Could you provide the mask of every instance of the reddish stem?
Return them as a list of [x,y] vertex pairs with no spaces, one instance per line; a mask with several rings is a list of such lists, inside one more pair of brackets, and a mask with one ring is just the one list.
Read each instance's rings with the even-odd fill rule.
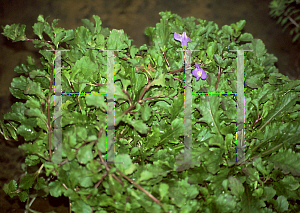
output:
[[262,119],[258,116],[258,118],[254,123],[252,127],[253,128],[257,122],[258,122]]

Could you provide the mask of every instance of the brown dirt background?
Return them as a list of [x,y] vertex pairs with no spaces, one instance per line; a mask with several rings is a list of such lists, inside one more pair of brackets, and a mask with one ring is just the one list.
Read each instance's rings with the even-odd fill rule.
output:
[[[283,33],[281,26],[276,24],[277,20],[273,19],[268,15],[269,11],[268,5],[270,1],[252,0],[144,0],[113,0],[109,1],[99,0],[45,0],[41,1],[35,0],[25,1],[17,0],[13,1],[9,0],[1,0],[0,7],[0,25],[4,26],[8,24],[18,23],[26,25],[26,34],[28,38],[35,38],[32,29],[33,24],[37,22],[37,18],[39,14],[43,14],[45,18],[50,15],[49,22],[55,19],[60,19],[58,26],[67,29],[74,29],[82,24],[81,19],[86,18],[93,21],[92,15],[97,15],[101,17],[103,27],[108,27],[111,29],[123,29],[134,40],[133,44],[139,46],[147,42],[147,38],[144,34],[145,27],[154,26],[160,19],[159,12],[164,11],[170,11],[184,17],[194,16],[194,17],[216,22],[220,29],[224,24],[229,25],[242,19],[246,20],[245,32],[249,32],[256,38],[262,39],[269,53],[273,53],[279,59],[277,66],[280,72],[288,76],[292,79],[300,79],[299,42],[292,44],[292,38],[289,34],[289,30]],[[0,119],[2,119],[4,113],[9,112],[13,102],[19,101],[10,95],[9,89],[12,79],[18,75],[14,71],[14,67],[26,62],[27,55],[31,55],[37,62],[40,56],[36,50],[30,42],[21,42],[13,43],[0,34]],[[19,142],[5,141],[1,134],[0,139],[0,212],[24,212],[24,204],[8,197],[2,189],[4,183],[8,183],[12,179],[18,180],[22,173],[21,165],[24,161],[24,154],[16,147],[23,142],[21,138]],[[48,212],[54,210],[57,212],[68,212],[68,204],[66,199],[58,198],[36,199],[31,209],[43,212]]]

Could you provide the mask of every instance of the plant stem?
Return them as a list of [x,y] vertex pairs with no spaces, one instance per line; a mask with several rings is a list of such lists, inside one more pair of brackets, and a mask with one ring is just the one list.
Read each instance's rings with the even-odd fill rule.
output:
[[[139,189],[142,191],[148,196],[155,202],[159,205],[162,206],[163,206],[161,202],[150,193],[143,188],[134,181],[127,176],[125,175],[121,172],[117,170],[117,171],[120,175],[126,179],[134,185]],[[108,165],[111,169],[113,167],[109,165]]]

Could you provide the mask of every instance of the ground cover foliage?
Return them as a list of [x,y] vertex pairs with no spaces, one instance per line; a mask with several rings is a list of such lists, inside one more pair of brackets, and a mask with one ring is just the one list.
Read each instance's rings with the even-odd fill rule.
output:
[[282,27],[283,25],[283,31],[284,31],[289,28],[290,28],[290,33],[293,37],[292,41],[294,42],[298,40],[300,35],[299,28],[299,24],[300,14],[299,16],[300,9],[299,4],[300,2],[297,0],[272,0],[269,5],[270,11],[269,13],[271,17],[276,18],[278,17],[277,25],[279,22]]
[[[32,58],[28,57],[28,63],[16,67],[15,72],[23,74],[13,79],[10,89],[13,96],[24,101],[13,104],[12,111],[4,115],[4,120],[0,122],[2,135],[7,139],[17,139],[21,136],[27,142],[20,146],[27,154],[24,166],[24,175],[18,183],[13,179],[2,189],[12,197],[18,197],[23,202],[27,202],[26,208],[28,212],[34,212],[30,207],[36,196],[68,196],[72,211],[79,212],[225,212],[298,212],[300,170],[299,137],[300,133],[299,102],[300,80],[293,81],[278,72],[274,64],[278,60],[275,56],[268,53],[262,41],[243,31],[245,20],[219,28],[216,23],[191,17],[183,18],[170,12],[161,12],[161,20],[156,26],[147,28],[145,32],[150,39],[150,46],[145,45],[138,47],[131,45],[132,40],[121,30],[102,28],[100,17],[93,15],[94,21],[83,19],[83,25],[73,30],[56,27],[58,20],[48,23],[41,14],[32,29],[38,38],[26,38],[24,25],[14,24],[3,27],[3,34],[14,42],[21,41],[32,42],[41,54],[41,66],[37,66]],[[104,164],[107,152],[106,137],[107,95],[62,95],[62,152],[63,162],[56,164],[48,163],[54,161],[56,151],[53,137],[54,127],[54,97],[55,55],[52,50],[68,50],[61,52],[62,66],[62,91],[67,93],[74,92],[107,93],[107,49],[120,50],[114,52],[115,118],[115,162],[124,162],[124,164]],[[193,70],[198,63],[207,74],[206,80],[192,78],[192,93],[219,93],[219,95],[209,95],[197,94],[192,96],[192,159],[196,164],[181,165],[176,163],[184,158],[184,117],[185,57],[180,43],[173,38],[175,33],[185,33],[191,40],[186,49],[197,50],[191,52],[191,65]],[[252,50],[244,53],[245,91],[245,160],[236,164],[236,127],[237,117],[236,96],[231,94],[237,92],[237,54],[236,49]]]

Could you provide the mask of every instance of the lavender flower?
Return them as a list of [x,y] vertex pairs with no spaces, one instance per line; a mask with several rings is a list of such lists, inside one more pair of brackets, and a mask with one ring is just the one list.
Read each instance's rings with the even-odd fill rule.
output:
[[181,44],[184,50],[187,46],[187,43],[190,42],[191,42],[191,40],[188,36],[187,38],[186,32],[183,32],[181,36],[179,33],[174,32],[174,39],[181,42]]
[[199,64],[196,64],[196,69],[193,70],[192,73],[193,76],[196,77],[197,82],[200,78],[200,76],[202,80],[206,79],[207,75],[205,71],[201,68]]

